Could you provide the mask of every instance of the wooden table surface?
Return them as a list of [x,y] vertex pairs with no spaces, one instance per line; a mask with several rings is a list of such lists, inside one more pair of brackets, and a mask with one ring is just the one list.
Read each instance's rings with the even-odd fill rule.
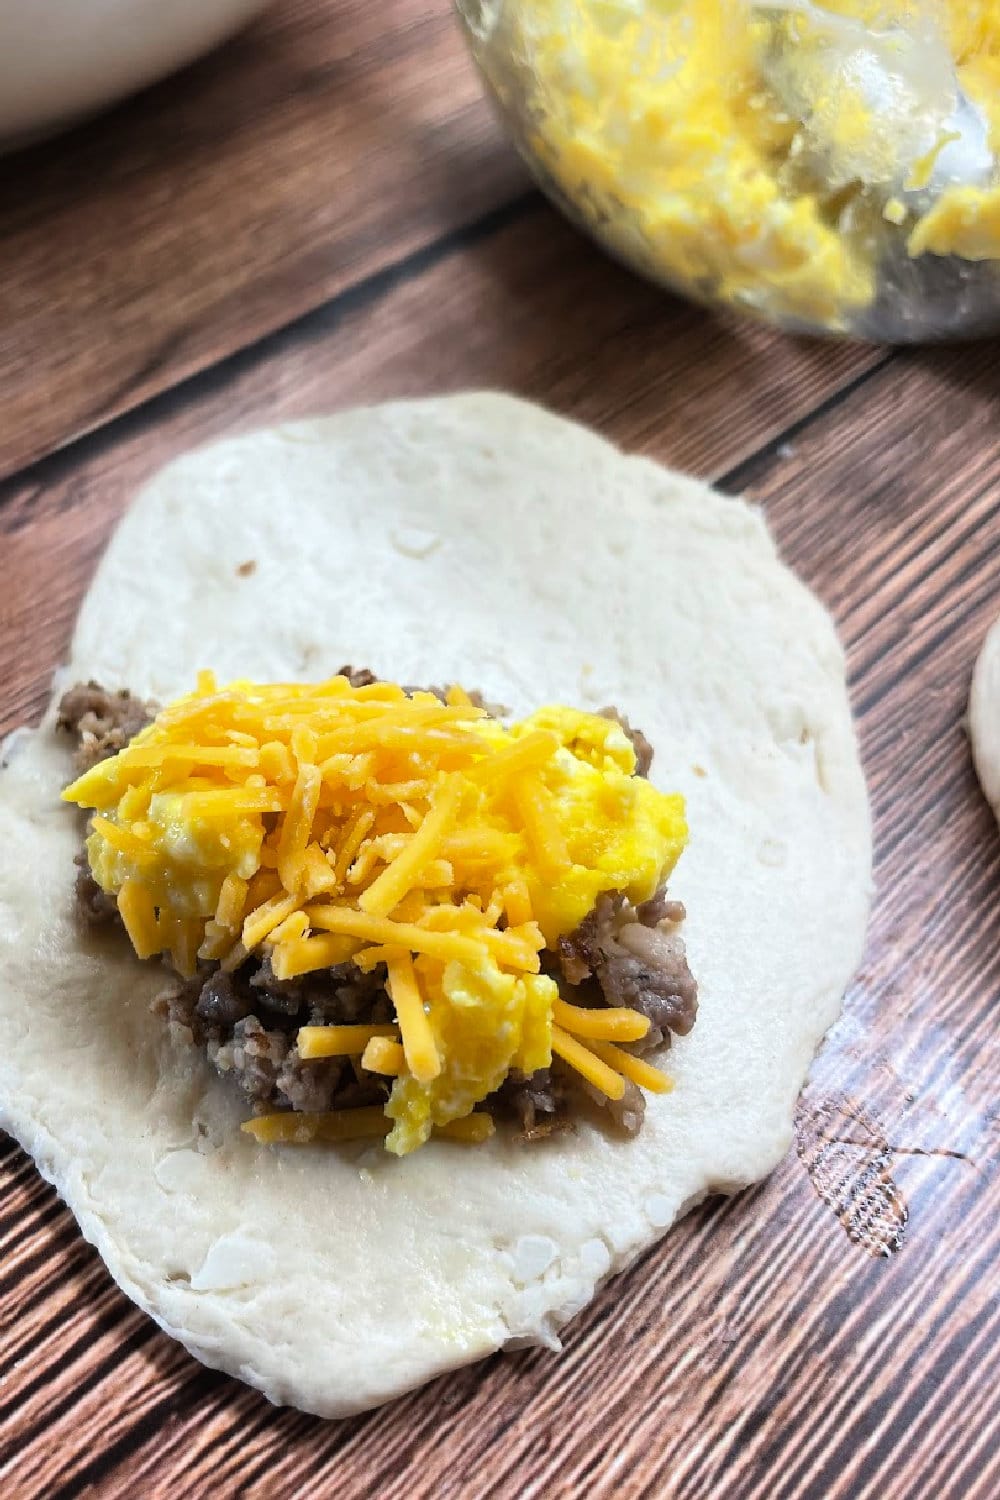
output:
[[95,559],[135,487],[171,454],[224,432],[392,395],[497,385],[541,400],[624,443],[759,500],[788,559],[833,608],[845,641],[876,822],[878,891],[866,960],[802,1097],[793,1151],[767,1184],[694,1213],[570,1325],[563,1351],[496,1356],[373,1414],[334,1424],[271,1407],[256,1393],[195,1363],[119,1294],[63,1207],[10,1140],[0,1147],[0,1489],[7,1500],[96,1496],[553,1497],[992,1497],[1000,1492],[996,1031],[1000,1004],[1000,838],[977,788],[961,723],[974,655],[1000,600],[1000,376],[995,345],[904,354],[798,340],[692,309],[627,276],[566,227],[532,189],[485,107],[444,0],[287,0],[216,56],[68,137],[0,163],[0,733],[38,716]]

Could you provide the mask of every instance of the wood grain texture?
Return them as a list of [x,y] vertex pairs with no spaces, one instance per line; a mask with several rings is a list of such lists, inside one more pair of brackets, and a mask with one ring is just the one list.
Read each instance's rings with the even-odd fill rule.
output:
[[[90,129],[66,148],[68,164],[112,150],[100,215],[51,147],[39,155],[43,189],[8,222],[28,246],[50,245],[49,268],[21,267],[14,315],[4,318],[5,424],[9,464],[47,453],[0,484],[0,733],[40,712],[82,591],[112,524],[139,483],[175,452],[223,433],[362,400],[474,385],[507,386],[593,424],[610,437],[760,499],[786,556],[834,610],[846,642],[876,820],[878,892],[866,961],[799,1105],[795,1149],[766,1185],[693,1214],[569,1326],[562,1356],[537,1351],[496,1357],[369,1415],[334,1425],[270,1407],[255,1393],[196,1364],[121,1296],[53,1193],[12,1142],[0,1143],[0,1493],[15,1500],[118,1496],[480,1500],[580,1496],[990,1500],[1000,1489],[996,1011],[1000,998],[1000,835],[976,786],[961,725],[973,656],[1000,601],[1000,380],[994,346],[905,356],[788,339],[674,303],[610,266],[531,196],[490,132],[443,27],[443,5],[287,5],[227,65],[258,88],[261,137],[247,114],[213,147],[234,84],[220,58]],[[337,114],[321,77],[314,112],[295,81],[330,48],[359,95],[377,79],[439,125],[400,147],[392,108]],[[346,138],[340,180],[357,210],[319,225],[311,174],[281,184],[298,160],[317,162],[329,117]],[[485,168],[459,211],[444,167],[459,136]],[[89,265],[116,267],[70,317],[74,233]],[[219,185],[234,173],[251,200],[229,245],[217,226],[233,208]],[[225,266],[190,258],[172,235],[182,220],[190,246],[214,246]],[[246,235],[258,206],[270,228],[256,262]],[[128,235],[109,234],[107,212],[135,202]],[[6,350],[27,348],[39,336],[35,383]],[[158,150],[114,142],[122,119]],[[434,67],[445,78],[437,102],[417,96]],[[17,266],[5,236],[0,242],[0,287]],[[81,425],[101,428],[54,453]],[[163,202],[184,190],[183,219]],[[431,173],[411,194],[406,173]]]
[[358,278],[373,273],[525,190],[526,177],[494,126],[447,0],[281,0],[255,26],[205,61],[69,136],[0,162],[0,476],[318,305]]
[[82,584],[95,563],[114,519],[143,480],[175,453],[224,433],[365,401],[474,387],[502,387],[543,401],[612,433],[628,446],[664,454],[670,461],[714,478],[724,474],[890,356],[844,345],[788,340],[755,325],[729,323],[660,294],[614,267],[534,196],[384,273],[374,276],[308,317],[70,448],[0,483],[0,541],[13,586],[0,593],[0,657],[7,685],[0,706],[0,734],[40,713],[52,664],[65,649]]
[[[976,789],[960,724],[973,652],[1000,597],[1000,482],[991,445],[998,412],[992,349],[862,360],[863,385],[842,351],[784,342],[666,302],[655,315],[646,291],[581,249],[572,273],[600,286],[604,322],[578,316],[581,283],[572,283],[538,346],[560,350],[521,384],[656,456],[741,480],[764,504],[787,555],[835,609],[847,642],[877,818],[879,895],[867,964],[815,1069],[799,1113],[799,1148],[765,1186],[731,1203],[704,1208],[602,1295],[568,1332],[566,1353],[509,1355],[442,1381],[378,1414],[332,1425],[267,1407],[260,1397],[194,1364],[119,1297],[48,1191],[11,1152],[2,1204],[5,1332],[0,1441],[13,1494],[69,1496],[91,1481],[99,1494],[203,1495],[209,1474],[218,1494],[471,1495],[821,1495],[991,1495],[1000,1418],[994,1380],[996,1335],[997,1111],[987,1054],[1000,975],[996,888],[1000,859],[996,829]],[[336,406],[354,392],[379,393],[380,349],[391,347],[425,373],[432,336],[420,310],[437,291],[436,307],[474,307],[484,266],[520,274],[531,215],[334,324],[281,342],[266,359],[225,371],[205,388],[43,465],[4,494],[5,543],[32,547],[12,577],[47,601],[34,630],[28,614],[1,639],[42,643],[43,662],[18,649],[24,701],[38,702],[38,683],[59,647],[47,624],[78,597],[97,538],[143,470],[176,448],[283,406],[281,388]],[[453,383],[517,372],[533,303],[512,314],[475,340]],[[814,361],[826,372],[838,360],[843,396],[803,427],[795,397]],[[908,1206],[897,1253],[876,1256],[887,1202]],[[732,393],[753,387],[757,438],[772,448],[754,459]],[[697,365],[715,370],[716,399],[694,402],[689,388]],[[672,368],[651,380],[655,352],[669,342]],[[782,425],[800,422],[790,449],[772,442]],[[548,246],[566,233],[553,224],[532,242]],[[581,369],[602,372],[584,388]]]

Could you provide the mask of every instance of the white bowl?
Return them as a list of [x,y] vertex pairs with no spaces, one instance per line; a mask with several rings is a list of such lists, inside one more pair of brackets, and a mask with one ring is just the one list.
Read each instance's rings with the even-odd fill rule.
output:
[[268,0],[0,0],[0,148],[8,148],[55,130],[150,83],[208,51],[264,7]]

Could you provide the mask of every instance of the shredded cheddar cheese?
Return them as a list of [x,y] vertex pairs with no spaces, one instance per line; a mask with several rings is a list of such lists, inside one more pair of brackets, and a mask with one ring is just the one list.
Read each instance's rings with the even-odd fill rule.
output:
[[557,997],[553,1002],[553,1020],[566,1031],[578,1037],[629,1042],[639,1040],[647,1034],[650,1024],[648,1018],[631,1009],[623,1008],[585,1008],[570,1004]]
[[572,1066],[593,1086],[613,1100],[621,1099],[624,1093],[624,1078],[575,1037],[557,1027],[552,1027],[552,1050]]
[[373,1039],[396,1039],[397,1027],[389,1025],[352,1024],[300,1027],[297,1036],[297,1044],[300,1057],[308,1059],[335,1056],[363,1055]]
[[[385,1136],[391,1123],[379,1107],[363,1107],[317,1114],[302,1113],[282,1113],[256,1117],[244,1123],[241,1129],[264,1144],[281,1143],[303,1145],[318,1142],[340,1142]],[[491,1117],[483,1112],[475,1112],[435,1128],[434,1135],[439,1138],[466,1144],[479,1144],[493,1135],[495,1127]]]
[[621,1099],[628,1080],[655,1092],[670,1086],[661,1072],[620,1048],[645,1036],[649,1022],[632,1010],[574,1006],[562,1000],[540,957],[583,921],[602,892],[621,891],[636,903],[650,898],[672,869],[687,839],[683,802],[636,776],[633,746],[616,721],[555,706],[508,725],[475,706],[460,688],[440,698],[382,682],[355,688],[342,676],[316,685],[239,682],[220,688],[206,671],[194,692],[170,704],[120,753],[88,770],[63,792],[65,800],[94,811],[86,849],[94,878],[116,900],[127,935],[140,959],[165,954],[181,975],[193,976],[201,959],[233,972],[251,957],[266,958],[279,982],[351,962],[364,972],[382,965],[395,1020],[387,1024],[302,1026],[296,1042],[303,1060],[340,1057],[393,1083],[386,1107],[258,1117],[244,1128],[259,1140],[298,1143],[385,1136],[388,1149],[403,1155],[435,1135],[475,1143],[492,1133],[492,1119],[475,1108],[516,1069],[528,1074],[550,1065],[554,1054],[610,1099]]
[[589,1047],[601,1061],[630,1081],[653,1093],[668,1093],[672,1086],[671,1081],[658,1069],[643,1059],[635,1056],[611,1043],[594,1039],[589,1041]]
[[374,1035],[366,1046],[361,1060],[363,1068],[373,1072],[391,1076],[398,1076],[405,1071],[406,1061],[404,1049],[398,1041]]

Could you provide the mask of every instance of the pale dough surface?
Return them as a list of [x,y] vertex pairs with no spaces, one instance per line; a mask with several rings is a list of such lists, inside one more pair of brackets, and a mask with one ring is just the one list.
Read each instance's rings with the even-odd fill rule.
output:
[[1000,820],[1000,618],[998,618],[986,636],[975,667],[970,695],[969,714],[969,729],[974,760],[983,791]]
[[653,780],[688,797],[691,839],[670,890],[686,902],[688,955],[700,986],[699,1021],[668,1057],[675,1091],[649,1101],[646,1126],[633,1142],[588,1127],[528,1149],[498,1139],[479,1149],[436,1143],[401,1161],[374,1147],[266,1150],[237,1131],[238,1104],[192,1053],[176,1053],[147,1006],[163,974],[130,958],[120,938],[83,933],[73,917],[72,884],[81,825],[57,795],[70,773],[69,753],[50,728],[13,738],[0,780],[1,1117],[64,1197],[124,1291],[199,1358],[258,1386],[269,1398],[329,1416],[357,1411],[511,1342],[549,1342],[609,1274],[624,1267],[706,1193],[734,1190],[768,1173],[789,1147],[795,1098],[861,955],[870,895],[870,824],[838,643],[828,614],[782,564],[758,513],[537,409],[501,396],[476,395],[363,410],[226,442],[173,462],[140,496],[111,543],[81,613],[64,682],[89,677],[162,698],[190,689],[198,667],[264,679],[321,678],[348,660],[404,682],[460,681],[521,713],[548,701],[622,708],[656,745]]

